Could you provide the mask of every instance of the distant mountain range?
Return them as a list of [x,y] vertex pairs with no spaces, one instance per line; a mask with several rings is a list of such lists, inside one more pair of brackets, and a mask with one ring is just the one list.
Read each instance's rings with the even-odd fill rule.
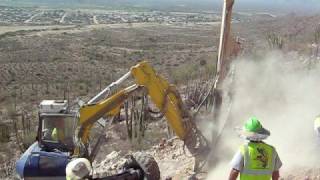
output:
[[[170,10],[174,9],[199,10],[220,10],[222,5],[223,0],[0,0],[0,4],[4,4],[19,5],[24,6],[28,5],[37,6],[35,5],[44,6],[55,6],[78,7],[83,7],[87,6],[90,7],[94,6],[109,7],[113,7],[117,8],[122,7],[136,7],[153,9]],[[312,11],[316,12],[320,10],[320,0],[235,0],[235,10],[257,10],[259,11],[264,10],[273,11]]]

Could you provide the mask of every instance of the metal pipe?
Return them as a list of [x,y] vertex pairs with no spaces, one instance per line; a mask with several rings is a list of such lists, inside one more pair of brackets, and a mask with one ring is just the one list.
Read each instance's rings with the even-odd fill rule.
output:
[[101,100],[101,99],[105,97],[106,94],[110,92],[110,91],[113,87],[118,85],[120,84],[127,79],[131,75],[131,71],[128,72],[116,81],[111,83],[111,84],[104,89],[96,95],[96,96],[89,100],[87,104],[92,104],[96,103]]

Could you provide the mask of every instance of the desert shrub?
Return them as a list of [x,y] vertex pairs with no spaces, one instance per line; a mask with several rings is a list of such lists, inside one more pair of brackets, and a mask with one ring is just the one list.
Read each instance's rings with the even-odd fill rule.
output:
[[37,136],[37,132],[35,131],[31,132],[30,132],[24,135],[21,140],[22,142],[23,148],[26,149],[35,142],[36,136]]
[[314,35],[314,39],[315,43],[319,43],[320,41],[320,24],[315,28]]
[[205,72],[204,73],[209,76],[212,76],[213,77],[216,71],[216,63],[206,63],[204,66]]
[[15,165],[15,161],[13,160],[12,160],[2,163],[0,170],[0,178],[3,179],[13,179],[14,177]]
[[179,66],[176,68],[174,68],[170,74],[173,81],[176,84],[187,82],[188,80],[193,79],[198,75],[199,67],[198,65],[194,64],[186,64]]
[[169,72],[172,80],[174,84],[183,84],[191,80],[207,77],[213,76],[215,72],[216,67],[215,63],[203,63],[203,62],[200,64],[185,64],[177,67],[171,70],[171,72]]

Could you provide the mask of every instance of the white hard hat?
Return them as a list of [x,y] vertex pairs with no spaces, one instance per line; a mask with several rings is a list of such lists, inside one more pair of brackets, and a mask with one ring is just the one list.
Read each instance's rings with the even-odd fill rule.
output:
[[315,132],[319,138],[320,136],[320,116],[319,116],[315,119],[314,124],[314,128]]
[[68,164],[66,168],[66,179],[69,180],[79,180],[84,178],[88,175],[90,174],[92,167],[91,169],[91,165],[89,161],[90,160],[88,160],[84,158],[78,158],[73,160],[69,163]]

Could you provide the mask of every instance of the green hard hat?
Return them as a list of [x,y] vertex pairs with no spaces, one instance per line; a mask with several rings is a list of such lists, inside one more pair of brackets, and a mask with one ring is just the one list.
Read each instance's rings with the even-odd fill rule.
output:
[[260,122],[257,117],[252,117],[248,120],[247,120],[244,126],[244,129],[247,131],[256,133],[260,131],[262,128],[263,130],[263,128]]

